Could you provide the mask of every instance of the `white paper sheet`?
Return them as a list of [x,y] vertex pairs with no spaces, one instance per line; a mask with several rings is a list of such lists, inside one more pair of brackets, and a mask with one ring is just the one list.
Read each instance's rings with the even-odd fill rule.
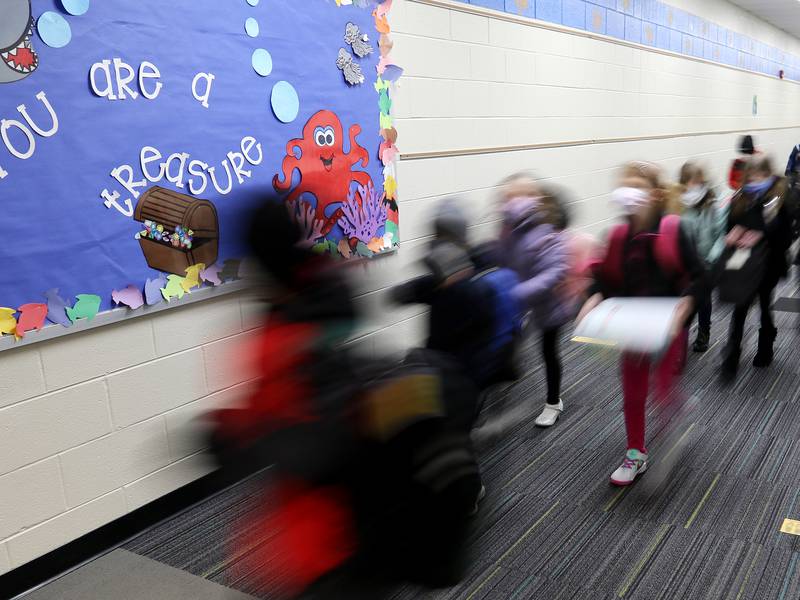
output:
[[612,298],[604,301],[588,314],[576,328],[573,341],[610,347],[624,351],[657,354],[665,350],[671,340],[669,334],[679,298]]

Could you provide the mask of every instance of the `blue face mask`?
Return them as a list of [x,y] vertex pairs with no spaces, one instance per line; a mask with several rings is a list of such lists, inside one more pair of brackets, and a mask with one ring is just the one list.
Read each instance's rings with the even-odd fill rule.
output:
[[749,194],[760,195],[764,193],[770,189],[774,182],[774,178],[771,177],[763,181],[755,183],[748,183],[743,186],[743,191]]

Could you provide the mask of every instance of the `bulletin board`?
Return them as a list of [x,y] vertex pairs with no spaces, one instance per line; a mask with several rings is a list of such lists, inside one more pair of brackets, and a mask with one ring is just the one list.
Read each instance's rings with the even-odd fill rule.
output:
[[0,202],[6,232],[0,247],[0,332],[5,336],[31,339],[47,325],[69,328],[119,307],[132,314],[150,307],[179,305],[205,288],[224,288],[242,278],[242,225],[251,207],[269,192],[279,194],[300,226],[308,246],[343,260],[393,251],[399,241],[392,92],[403,70],[392,63],[388,0],[1,0],[0,5]]

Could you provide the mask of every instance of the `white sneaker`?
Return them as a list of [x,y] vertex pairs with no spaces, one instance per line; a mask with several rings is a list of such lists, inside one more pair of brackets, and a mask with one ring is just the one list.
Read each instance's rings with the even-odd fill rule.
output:
[[535,424],[540,427],[549,427],[555,424],[563,410],[563,403],[560,399],[558,405],[552,405],[546,404],[541,414],[535,419]]
[[648,455],[642,453],[635,449],[631,449],[627,451],[626,456],[622,464],[611,476],[610,480],[612,484],[619,486],[626,486],[631,484],[638,475],[646,471]]

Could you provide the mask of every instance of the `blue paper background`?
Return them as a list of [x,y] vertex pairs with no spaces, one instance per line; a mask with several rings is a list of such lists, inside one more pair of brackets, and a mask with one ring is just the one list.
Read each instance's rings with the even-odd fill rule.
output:
[[[15,107],[25,103],[34,121],[47,130],[51,119],[34,95],[43,90],[61,120],[58,134],[49,138],[36,137],[35,156],[25,161],[12,157],[0,141],[0,165],[10,174],[0,181],[4,234],[0,250],[0,306],[17,307],[28,302],[44,302],[43,292],[56,286],[68,300],[80,293],[95,293],[102,297],[101,311],[110,308],[110,293],[131,283],[139,285],[159,274],[148,267],[135,236],[142,225],[105,206],[100,194],[104,188],[121,192],[120,203],[129,195],[109,174],[113,168],[128,163],[140,179],[139,152],[144,145],[156,147],[164,157],[182,151],[217,168],[223,182],[228,180],[220,166],[229,151],[239,151],[241,138],[252,135],[263,145],[264,162],[253,169],[253,177],[223,197],[210,184],[201,197],[215,203],[220,219],[220,261],[241,256],[244,249],[238,232],[239,218],[259,193],[271,188],[272,177],[279,172],[287,141],[300,136],[304,124],[317,110],[328,109],[338,114],[345,132],[356,122],[363,128],[357,141],[370,152],[369,173],[379,190],[383,180],[377,152],[380,145],[378,95],[374,89],[378,34],[370,11],[355,6],[337,7],[333,0],[271,0],[252,7],[244,0],[104,0],[93,2],[85,15],[76,17],[64,12],[59,0],[33,0],[34,19],[47,10],[59,11],[71,25],[72,41],[62,49],[49,48],[34,33],[33,42],[41,63],[37,71],[22,81],[0,85],[0,118],[22,120]],[[158,98],[114,101],[94,96],[87,81],[92,63],[117,57],[136,68],[146,59],[158,66],[164,86]],[[360,62],[367,81],[362,86],[348,87],[335,63],[348,20],[354,22],[369,36],[376,52]],[[293,123],[281,124],[272,112],[269,99],[273,84],[286,79],[299,91],[300,113]],[[208,110],[192,97],[190,83],[199,71],[216,75]],[[251,55],[258,46],[271,52],[274,67],[270,77],[258,77],[251,65]],[[243,25],[248,16],[259,20],[260,36],[248,38]],[[164,179],[156,185],[176,189]]]

